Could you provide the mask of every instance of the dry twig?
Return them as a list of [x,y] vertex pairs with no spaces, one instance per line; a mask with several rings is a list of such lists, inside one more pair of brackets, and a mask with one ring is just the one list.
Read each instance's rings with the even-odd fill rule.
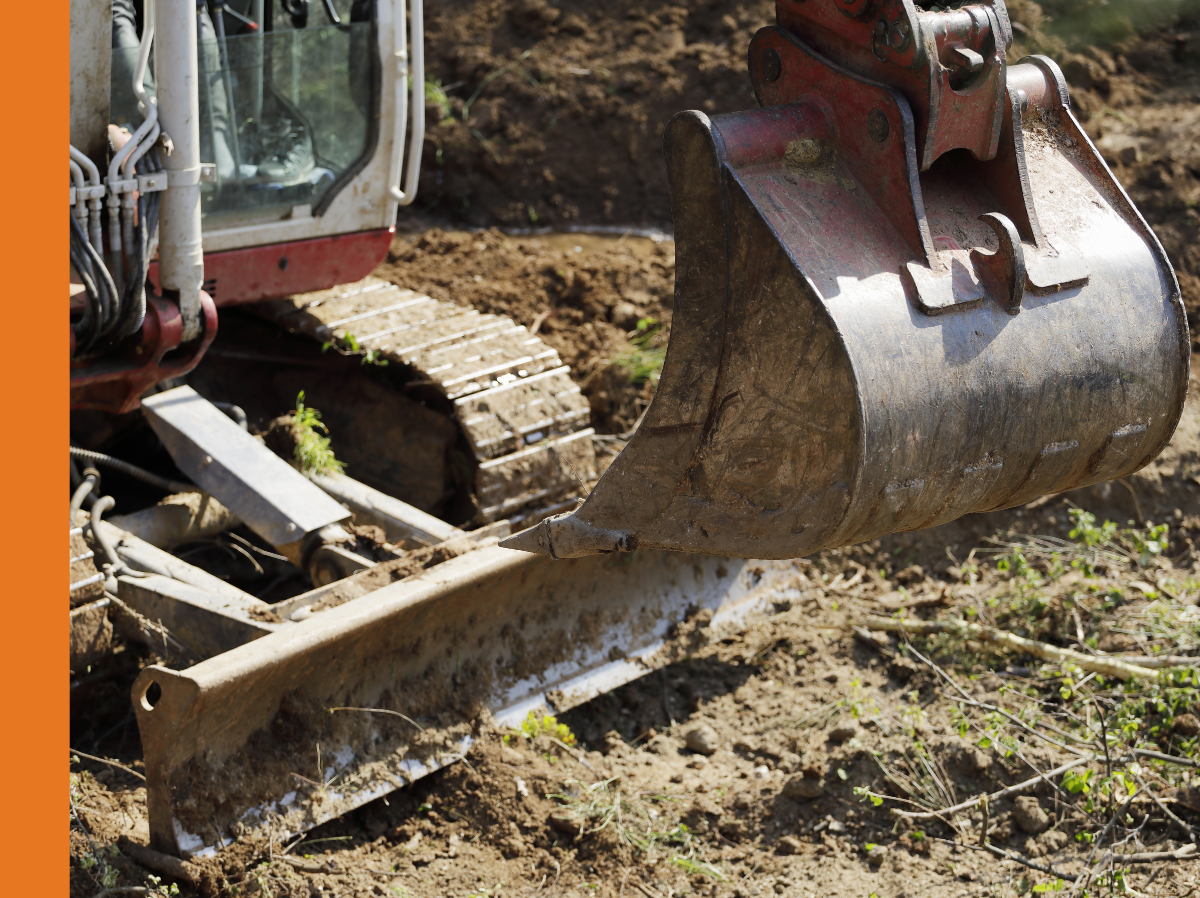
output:
[[71,754],[79,756],[97,762],[102,763],[129,773],[143,782],[146,782],[146,777],[139,773],[124,765],[109,759],[91,755],[73,748],[70,749]]
[[1034,787],[1046,778],[1059,775],[1073,768],[1094,760],[1090,756],[1075,759],[1044,774],[1040,773],[1030,779],[990,794],[978,796],[956,805],[939,811],[914,812],[895,808],[891,809],[892,814],[911,819],[932,819],[970,809],[983,801],[992,804],[1008,796],[1015,795]]
[[949,621],[943,622],[912,620],[897,620],[881,618],[869,618],[859,623],[870,629],[926,635],[938,633],[949,633],[993,644],[1005,650],[1027,654],[1058,664],[1069,663],[1082,669],[1121,680],[1136,679],[1157,679],[1157,673],[1152,669],[1109,656],[1092,656],[1018,636],[1007,631],[962,621]]

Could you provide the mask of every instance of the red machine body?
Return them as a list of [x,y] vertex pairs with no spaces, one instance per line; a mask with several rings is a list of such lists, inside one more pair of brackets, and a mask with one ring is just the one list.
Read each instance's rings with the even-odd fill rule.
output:
[[[385,257],[394,234],[394,227],[288,243],[251,247],[205,255],[205,288],[201,295],[204,328],[203,337],[181,348],[182,320],[177,304],[158,295],[148,295],[147,312],[140,331],[104,355],[71,363],[70,408],[91,409],[120,414],[136,410],[141,395],[156,383],[188,373],[199,363],[215,336],[218,322],[217,308],[323,289],[365,278]],[[146,287],[157,292],[158,266],[156,262],[150,264]]]

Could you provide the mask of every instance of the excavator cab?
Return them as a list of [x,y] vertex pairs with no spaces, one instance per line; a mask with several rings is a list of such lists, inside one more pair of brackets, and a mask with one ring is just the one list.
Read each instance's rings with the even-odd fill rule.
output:
[[1012,33],[1003,0],[925,10],[908,0],[777,0],[777,24],[757,32],[748,50],[749,73],[760,109],[727,115],[677,114],[666,131],[665,153],[672,194],[677,266],[672,333],[657,394],[636,432],[580,508],[519,533],[501,544],[559,559],[645,547],[779,560],[932,525],[1129,474],[1151,461],[1169,440],[1181,415],[1189,377],[1190,343],[1179,287],[1162,247],[1071,112],[1068,88],[1057,65],[1045,56],[1009,61]]

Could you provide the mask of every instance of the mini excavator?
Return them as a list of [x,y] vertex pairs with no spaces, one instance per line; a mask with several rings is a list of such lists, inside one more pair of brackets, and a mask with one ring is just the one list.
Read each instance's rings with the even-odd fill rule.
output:
[[[249,832],[300,833],[459,759],[489,721],[511,727],[539,708],[563,712],[741,628],[749,616],[799,598],[806,577],[790,559],[1130,474],[1159,454],[1182,415],[1191,344],[1177,282],[1160,244],[1073,116],[1062,72],[1045,56],[1008,61],[1013,32],[1002,0],[923,9],[910,0],[777,0],[777,22],[752,38],[747,62],[759,109],[719,116],[679,112],[665,136],[677,264],[672,333],[658,391],[631,439],[585,497],[580,481],[596,481],[588,405],[555,351],[514,321],[409,291],[371,274],[387,253],[399,209],[414,200],[424,131],[422,0],[71,0],[71,627],[73,672],[100,660],[116,635],[163,649],[131,688],[145,758],[151,846],[181,856],[209,855]],[[362,464],[346,473],[302,471],[246,420],[282,366],[313,365],[323,345],[342,343],[389,362],[396,378],[370,387],[383,406],[436,424],[467,456],[472,526],[455,527],[370,464],[406,436],[387,416],[361,411]],[[188,545],[242,528],[237,540],[302,578],[304,589],[268,601],[189,561]],[[140,426],[169,464],[156,471],[112,454],[113,433]],[[100,491],[101,473],[132,477],[153,492],[105,520],[119,500]],[[298,357],[264,354],[265,333],[292,341]],[[417,463],[420,439],[412,439],[393,466]],[[216,390],[212,372],[235,371],[233,392]],[[368,524],[387,538],[369,550],[357,534]],[[251,337],[226,345],[221,323]],[[317,765],[322,783],[293,775]]]

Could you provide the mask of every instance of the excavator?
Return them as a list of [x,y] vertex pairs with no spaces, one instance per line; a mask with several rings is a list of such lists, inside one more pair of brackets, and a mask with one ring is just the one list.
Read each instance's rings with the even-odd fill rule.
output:
[[[656,395],[626,446],[598,479],[588,407],[555,351],[516,322],[410,291],[371,274],[388,250],[398,213],[415,198],[424,126],[422,0],[92,0],[71,2],[72,676],[120,636],[152,642],[165,660],[142,669],[131,691],[145,759],[151,846],[183,857],[210,854],[246,835],[301,833],[461,758],[486,725],[517,726],[530,712],[566,710],[676,660],[800,594],[804,578],[792,559],[1131,474],[1160,453],[1180,419],[1189,376],[1190,339],[1177,281],[1160,244],[1074,117],[1064,76],[1049,57],[1008,58],[1013,34],[1003,0],[922,7],[910,0],[777,0],[776,21],[753,36],[746,61],[759,108],[725,115],[680,111],[664,134],[677,264],[671,338]],[[330,346],[388,372],[335,404],[367,447],[349,472],[307,470],[246,422],[292,367],[315,371]],[[179,548],[235,530],[242,544],[292,578],[285,594],[244,591]],[[472,514],[407,493],[403,476],[436,433],[469,474],[456,480]],[[101,480],[141,482],[115,517]],[[119,434],[137,431],[148,455],[118,458]]]

